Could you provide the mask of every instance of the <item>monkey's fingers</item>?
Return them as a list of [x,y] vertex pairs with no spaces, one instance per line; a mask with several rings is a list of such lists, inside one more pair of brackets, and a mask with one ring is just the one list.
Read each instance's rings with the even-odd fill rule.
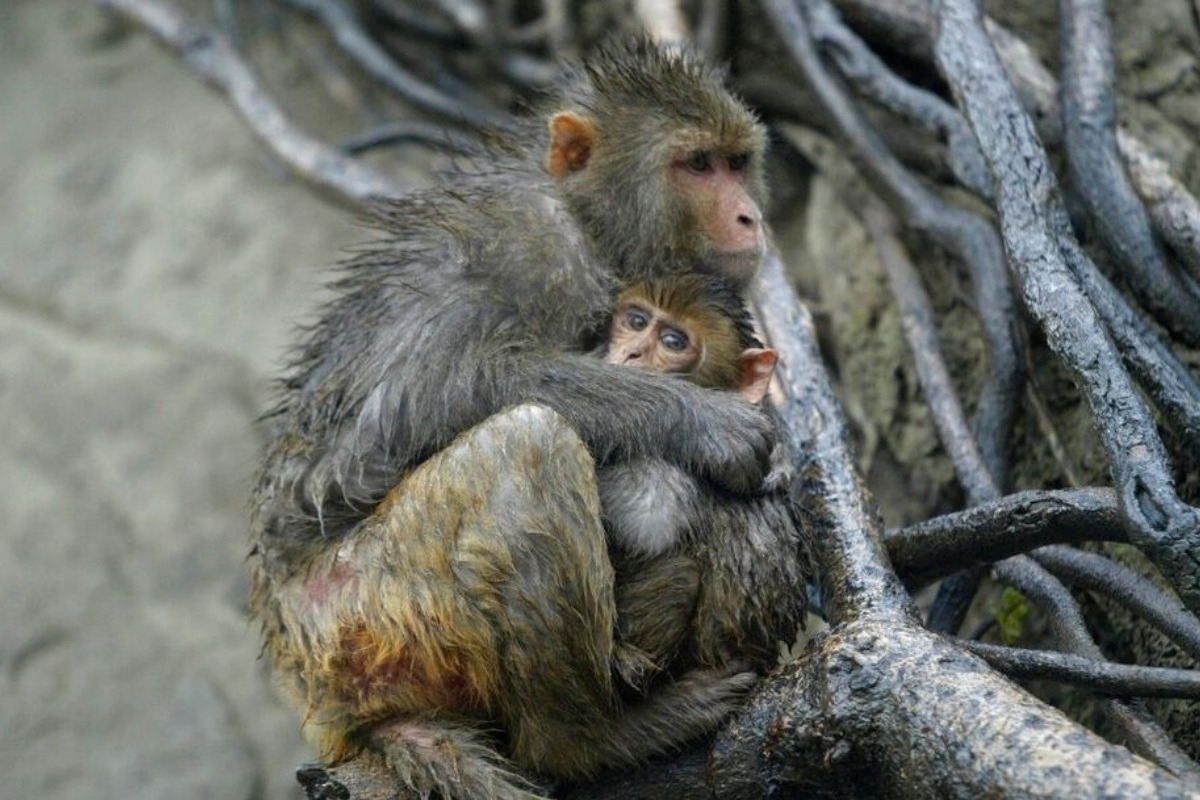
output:
[[709,419],[699,419],[691,441],[685,444],[681,450],[693,452],[693,470],[721,487],[738,494],[754,494],[764,490],[764,480],[770,469],[770,459],[776,440],[775,429],[771,420],[759,409],[730,394],[711,392]]

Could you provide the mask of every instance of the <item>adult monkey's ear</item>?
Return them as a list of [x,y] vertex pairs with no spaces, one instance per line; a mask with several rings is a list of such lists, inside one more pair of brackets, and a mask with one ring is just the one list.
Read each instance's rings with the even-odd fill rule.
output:
[[585,118],[573,112],[559,112],[552,117],[549,123],[550,135],[550,143],[546,158],[546,169],[555,180],[561,180],[569,174],[583,169],[590,158],[598,136],[595,126]]
[[738,376],[736,389],[743,398],[752,403],[760,403],[768,392],[778,358],[776,350],[769,348],[751,348],[744,351],[738,358]]

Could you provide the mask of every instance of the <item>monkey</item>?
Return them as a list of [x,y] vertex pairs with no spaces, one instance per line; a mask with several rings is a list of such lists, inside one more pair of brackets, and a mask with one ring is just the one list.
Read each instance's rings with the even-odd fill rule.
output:
[[[809,523],[787,490],[788,453],[777,447],[772,475],[774,489],[740,505],[722,503],[679,467],[652,458],[603,467],[597,472],[602,511],[617,572],[617,613],[620,638],[652,662],[631,678],[633,689],[653,682],[668,666],[712,666],[735,656],[761,669],[773,665],[779,642],[788,643],[802,626],[806,597],[797,590],[813,572]],[[596,353],[612,363],[675,375],[705,387],[736,392],[749,403],[762,403],[766,397],[777,360],[776,352],[761,345],[742,297],[729,282],[715,276],[691,273],[643,282],[625,289],[619,296],[608,337]],[[731,514],[741,518],[742,526],[711,523]],[[757,588],[747,582],[775,575],[775,584]],[[727,536],[734,529],[745,536]]]
[[[744,302],[730,283],[717,276],[689,273],[640,283],[625,289],[619,297],[607,339],[598,352],[610,363],[681,376],[702,387],[735,391],[750,403],[758,403],[766,396],[778,354],[757,340]],[[629,552],[658,556],[677,543],[696,511],[698,486],[690,476],[658,460],[629,462],[599,472],[599,489],[602,511],[611,541]]]
[[[689,53],[635,40],[604,46],[584,65],[570,69],[544,112],[513,126],[485,164],[450,175],[436,188],[379,202],[371,217],[381,234],[345,261],[332,300],[305,333],[265,420],[267,442],[252,500],[251,612],[262,624],[265,654],[282,685],[303,712],[305,728],[326,761],[345,759],[365,748],[380,753],[402,786],[420,795],[511,800],[535,796],[521,776],[582,780],[607,767],[632,764],[707,733],[729,714],[756,678],[733,656],[678,670],[639,697],[626,697],[620,682],[648,658],[618,638],[614,571],[600,517],[596,467],[655,457],[714,487],[710,506],[739,505],[720,523],[748,542],[769,533],[769,522],[739,508],[753,506],[774,449],[775,421],[739,396],[593,358],[620,286],[689,269],[721,275],[743,289],[766,251],[763,126],[724,86],[721,73]],[[713,567],[715,590],[727,594],[746,584],[748,562]],[[635,587],[632,598],[649,597],[659,574]]]
[[682,374],[701,387],[736,390],[747,402],[758,403],[766,396],[777,358],[775,351],[762,346],[755,335],[748,311],[733,285],[720,277],[698,273],[685,273],[628,287],[620,294],[607,339],[599,351],[608,362],[671,374]]

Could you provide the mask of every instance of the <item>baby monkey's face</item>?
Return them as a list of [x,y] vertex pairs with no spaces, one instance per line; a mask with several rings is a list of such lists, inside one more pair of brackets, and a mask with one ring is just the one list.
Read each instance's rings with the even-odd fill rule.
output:
[[691,324],[660,309],[635,301],[627,301],[620,304],[611,326],[607,359],[609,363],[638,367],[664,373],[692,373],[700,361],[704,345]]

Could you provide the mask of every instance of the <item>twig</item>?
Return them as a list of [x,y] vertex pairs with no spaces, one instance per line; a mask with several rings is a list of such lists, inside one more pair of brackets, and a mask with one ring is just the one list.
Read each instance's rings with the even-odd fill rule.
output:
[[297,175],[342,197],[361,202],[400,195],[405,189],[398,182],[350,159],[294,127],[259,83],[252,71],[223,33],[189,19],[172,7],[156,0],[96,0],[99,6],[113,11],[150,31],[159,41],[177,53],[189,67],[227,96],[260,139]]
[[[894,222],[886,211],[869,203],[863,212],[863,218],[887,273],[900,313],[902,330],[915,362],[922,391],[931,410],[940,441],[950,457],[960,484],[964,487],[969,506],[998,499],[1000,492],[983,459],[958,399],[938,341],[932,306],[916,271],[893,230]],[[953,633],[959,630],[985,572],[981,566],[951,575],[940,587],[927,617],[926,626],[934,632]]]
[[337,146],[340,151],[348,155],[356,155],[375,148],[384,147],[403,142],[415,142],[431,146],[437,149],[461,154],[470,152],[478,147],[478,141],[455,131],[451,131],[440,125],[416,120],[404,120],[378,126],[352,137],[342,140]]
[[[1071,457],[1058,434],[1055,424],[1043,398],[1044,392],[1040,385],[1036,372],[1030,372],[1027,385],[1026,399],[1037,426],[1037,431],[1043,438],[1068,487],[1080,487],[1085,483],[1080,476],[1078,467]],[[1026,355],[1027,363],[1032,362],[1026,344]]]
[[916,270],[896,234],[894,220],[888,212],[872,202],[862,210],[864,222],[883,264],[898,306],[902,331],[915,362],[923,395],[931,410],[941,443],[949,455],[959,481],[966,493],[968,506],[996,500],[1000,493],[983,459],[955,391],[949,370],[941,353],[932,305]]

